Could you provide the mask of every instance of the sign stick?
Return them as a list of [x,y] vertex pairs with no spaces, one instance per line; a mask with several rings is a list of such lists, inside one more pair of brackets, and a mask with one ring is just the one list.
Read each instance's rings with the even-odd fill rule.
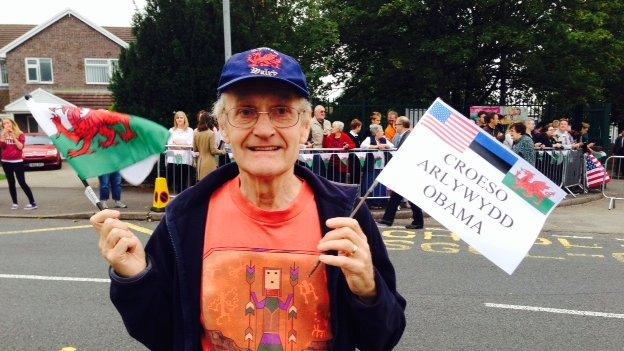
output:
[[[358,211],[364,203],[367,198],[369,195],[378,184],[377,180],[375,180],[369,188],[363,197],[360,198],[360,200],[349,216],[349,218],[353,218]],[[318,259],[315,265],[312,269],[309,274],[309,277],[311,277],[313,273],[317,270],[321,263],[322,262]]]

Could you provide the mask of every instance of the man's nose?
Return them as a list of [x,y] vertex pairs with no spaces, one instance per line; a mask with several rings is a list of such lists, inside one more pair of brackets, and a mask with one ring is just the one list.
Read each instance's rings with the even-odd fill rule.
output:
[[275,128],[272,123],[268,113],[259,112],[258,119],[253,129],[254,134],[260,137],[267,137],[275,134]]

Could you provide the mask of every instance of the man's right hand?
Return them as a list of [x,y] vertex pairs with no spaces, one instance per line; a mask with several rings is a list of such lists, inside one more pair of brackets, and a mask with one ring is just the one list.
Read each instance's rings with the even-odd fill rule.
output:
[[90,221],[96,231],[99,235],[99,246],[101,254],[114,270],[119,275],[123,277],[133,277],[145,270],[147,266],[146,255],[142,244],[139,240],[128,228],[127,224],[119,220],[120,212],[113,210],[107,209],[97,213],[91,217]]

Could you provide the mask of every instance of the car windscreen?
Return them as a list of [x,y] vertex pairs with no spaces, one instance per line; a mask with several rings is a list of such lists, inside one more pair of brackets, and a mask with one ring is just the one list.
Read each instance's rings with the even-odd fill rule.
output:
[[25,144],[28,145],[52,145],[52,142],[49,137],[48,137],[44,135],[27,135],[25,140]]

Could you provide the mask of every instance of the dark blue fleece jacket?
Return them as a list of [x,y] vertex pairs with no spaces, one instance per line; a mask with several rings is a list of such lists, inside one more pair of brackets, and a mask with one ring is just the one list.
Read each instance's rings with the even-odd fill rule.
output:
[[[201,350],[200,339],[203,331],[200,322],[200,291],[205,223],[211,194],[239,173],[235,163],[220,168],[192,187],[180,194],[167,208],[165,217],[155,230],[145,248],[148,259],[148,268],[135,278],[121,278],[110,269],[111,283],[111,300],[119,312],[130,335],[152,350]],[[326,265],[331,310],[332,350],[390,350],[398,343],[405,327],[405,300],[396,290],[395,273],[380,235],[369,210],[364,206],[355,216],[368,239],[374,265],[378,296],[373,304],[367,305],[352,294],[340,269]],[[314,191],[323,233],[328,233],[325,220],[335,217],[348,217],[357,199],[357,188],[342,186],[319,177],[303,167],[296,166],[295,174],[309,184]]]

